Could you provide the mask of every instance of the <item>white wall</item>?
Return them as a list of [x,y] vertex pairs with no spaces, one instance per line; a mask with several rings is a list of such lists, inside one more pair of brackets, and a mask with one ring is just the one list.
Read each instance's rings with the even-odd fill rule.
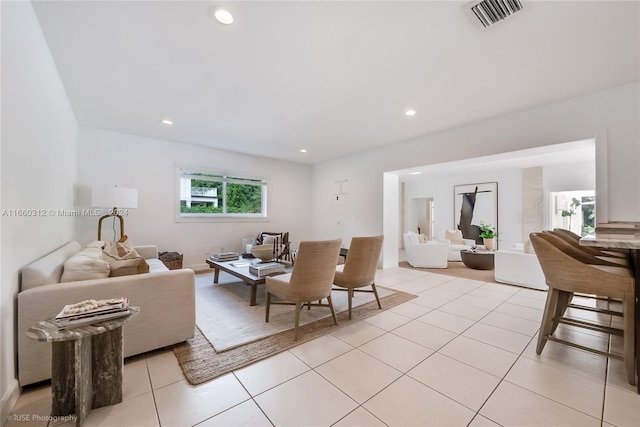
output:
[[[382,210],[383,196],[382,173],[417,166],[441,163],[560,143],[589,139],[605,131],[607,135],[608,179],[607,202],[609,221],[640,221],[640,129],[638,125],[640,114],[640,85],[635,83],[484,121],[447,131],[313,166],[313,214],[314,234],[321,235],[340,232],[343,236],[379,233],[383,227]],[[349,178],[349,190],[353,203],[349,212],[340,211],[336,204],[329,202],[335,190],[334,180]],[[343,221],[340,231],[335,226],[338,215],[350,221]],[[396,239],[385,239],[385,245],[394,243]]]
[[[176,251],[184,254],[183,266],[195,266],[204,264],[207,255],[224,250],[240,251],[242,237],[254,237],[261,231],[289,231],[293,246],[311,236],[311,166],[304,165],[235,153],[203,147],[88,128],[80,128],[79,137],[78,172],[78,194],[76,208],[89,207],[90,203],[87,194],[92,185],[115,185],[136,188],[138,192],[138,208],[130,210],[125,219],[125,232],[134,244],[157,244],[161,251]],[[266,177],[268,181],[268,221],[175,222],[173,212],[176,197],[175,164],[188,164],[230,172]],[[77,220],[77,238],[84,244],[97,239],[97,217],[84,217]],[[110,218],[103,222],[102,240],[111,240],[113,236]]]
[[[498,244],[500,248],[510,248],[515,243],[522,243],[523,210],[522,201],[522,169],[508,169],[479,173],[471,173],[454,177],[450,176],[426,176],[420,179],[406,183],[407,224],[412,224],[416,221],[411,221],[411,215],[415,215],[415,200],[433,196],[436,207],[435,212],[435,234],[446,228],[451,229],[455,228],[454,215],[453,189],[455,185],[485,182],[498,182],[498,224],[500,236]],[[545,194],[554,191],[595,189],[595,170],[593,162],[578,162],[580,163],[557,164],[543,166],[543,182]],[[547,209],[546,204],[542,209]]]
[[76,148],[77,124],[30,2],[1,2],[2,60],[1,90],[2,94],[1,164],[2,224],[1,246],[2,262],[0,289],[1,324],[0,331],[0,396],[2,400],[2,422],[13,405],[18,389],[15,377],[16,364],[15,327],[15,304],[19,283],[19,269],[42,255],[55,249],[73,238],[73,219],[68,217],[33,217],[11,216],[11,209],[57,209],[72,205],[76,168]]
[[498,182],[498,231],[500,235],[499,248],[511,247],[513,243],[520,242],[522,233],[522,175],[520,169],[509,169],[507,170],[497,170],[492,172],[474,173],[453,177],[449,176],[441,177],[426,177],[420,180],[406,183],[406,196],[409,203],[411,199],[429,197],[433,197],[435,204],[434,233],[436,238],[443,229],[455,229],[454,210],[454,186],[473,183]]

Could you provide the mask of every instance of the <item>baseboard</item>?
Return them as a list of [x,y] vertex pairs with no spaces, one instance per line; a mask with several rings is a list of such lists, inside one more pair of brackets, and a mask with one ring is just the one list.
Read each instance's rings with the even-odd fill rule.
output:
[[9,388],[3,397],[0,406],[0,426],[4,426],[19,397],[20,393],[20,388],[17,379],[13,379],[10,384]]

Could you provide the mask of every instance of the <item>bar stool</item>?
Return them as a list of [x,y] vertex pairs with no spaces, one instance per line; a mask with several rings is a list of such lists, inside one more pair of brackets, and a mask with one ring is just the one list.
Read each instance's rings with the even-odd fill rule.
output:
[[[635,307],[634,278],[628,268],[608,265],[593,265],[582,262],[564,252],[549,241],[543,233],[530,233],[530,239],[544,273],[546,282],[549,287],[536,349],[536,354],[541,354],[546,342],[550,340],[605,356],[623,360],[626,368],[628,382],[635,385],[634,323]],[[622,303],[622,312],[624,329],[613,328],[590,322],[565,316],[565,311],[574,292],[620,299]],[[555,337],[553,333],[559,323],[606,333],[623,336],[624,344],[623,356],[605,352]]]

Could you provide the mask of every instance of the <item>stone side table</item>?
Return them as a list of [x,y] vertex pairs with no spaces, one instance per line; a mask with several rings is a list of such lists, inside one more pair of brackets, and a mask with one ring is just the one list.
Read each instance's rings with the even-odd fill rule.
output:
[[129,307],[128,314],[118,318],[69,329],[58,330],[53,319],[42,321],[30,328],[26,333],[30,338],[43,342],[52,342],[52,415],[60,416],[76,414],[76,426],[82,426],[90,410],[97,408],[122,402],[123,341],[122,336],[122,325],[139,313],[140,307]]

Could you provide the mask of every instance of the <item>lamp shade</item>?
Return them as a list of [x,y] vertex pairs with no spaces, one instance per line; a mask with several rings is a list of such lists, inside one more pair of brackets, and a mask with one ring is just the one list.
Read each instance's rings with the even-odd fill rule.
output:
[[114,186],[109,187],[92,187],[92,207],[111,208],[137,208],[138,193],[137,189]]

